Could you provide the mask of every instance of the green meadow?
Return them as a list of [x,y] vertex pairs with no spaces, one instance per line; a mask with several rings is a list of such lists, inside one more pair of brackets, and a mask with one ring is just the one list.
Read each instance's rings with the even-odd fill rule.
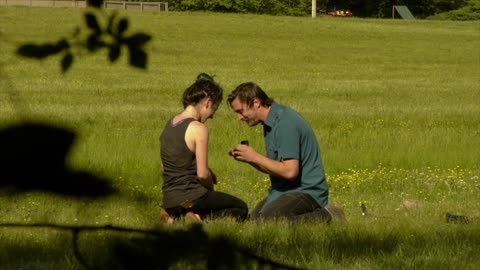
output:
[[[106,50],[93,54],[85,52],[75,60],[71,69],[65,75],[60,72],[60,58],[56,56],[40,61],[21,58],[14,53],[20,44],[52,42],[71,35],[76,26],[84,26],[83,9],[52,8],[0,7],[0,129],[26,119],[47,122],[74,130],[78,136],[67,161],[69,167],[110,179],[120,194],[93,201],[84,201],[36,192],[17,194],[0,191],[0,223],[34,224],[45,223],[69,226],[97,226],[108,225],[146,230],[160,229],[172,233],[189,229],[182,224],[165,227],[160,222],[162,176],[160,167],[159,136],[167,120],[182,110],[181,95],[200,72],[214,74],[227,95],[241,82],[255,81],[278,102],[295,108],[310,122],[319,140],[331,193],[330,200],[344,206],[348,224],[288,224],[283,222],[259,224],[249,221],[239,224],[226,219],[204,223],[203,230],[211,237],[226,236],[257,255],[282,264],[309,269],[475,269],[480,263],[480,188],[480,22],[462,22],[419,20],[394,20],[320,17],[315,18],[185,12],[152,13],[148,12],[119,12],[130,21],[129,33],[142,32],[150,34],[153,39],[147,44],[148,68],[144,70],[129,67],[126,50],[117,63],[110,64]],[[262,126],[250,128],[239,121],[225,102],[207,124],[210,130],[209,163],[219,178],[218,190],[233,194],[245,200],[251,208],[267,194],[268,177],[228,157],[228,150],[246,138],[259,152],[264,152]],[[83,269],[72,250],[71,235],[58,229],[0,227],[0,269]],[[78,247],[90,265],[104,266],[110,232],[93,232],[80,235]],[[205,269],[205,264],[192,262],[187,257],[172,264],[172,269]],[[466,224],[446,223],[446,212],[467,216],[473,221]],[[362,215],[360,203],[367,206],[367,215]],[[246,264],[244,270],[258,267]]]

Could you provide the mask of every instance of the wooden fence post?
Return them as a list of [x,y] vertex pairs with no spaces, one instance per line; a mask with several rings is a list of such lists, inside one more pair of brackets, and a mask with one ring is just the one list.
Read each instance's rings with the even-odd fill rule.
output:
[[312,0],[312,18],[315,18],[316,16],[316,0]]

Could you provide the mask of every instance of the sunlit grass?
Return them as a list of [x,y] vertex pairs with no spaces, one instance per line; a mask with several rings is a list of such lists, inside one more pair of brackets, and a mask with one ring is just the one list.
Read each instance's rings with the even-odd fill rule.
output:
[[[108,225],[140,228],[186,229],[182,223],[165,228],[158,222],[162,196],[159,157],[159,135],[166,121],[181,109],[180,95],[199,72],[213,73],[228,93],[241,82],[255,80],[276,100],[297,109],[311,124],[319,140],[332,199],[344,207],[349,225],[291,225],[283,222],[262,224],[251,222],[240,224],[225,220],[206,223],[204,229],[211,235],[226,235],[258,254],[279,262],[311,269],[406,269],[411,268],[472,269],[480,263],[476,250],[480,249],[478,224],[450,224],[445,222],[446,212],[478,217],[480,182],[480,81],[480,36],[478,22],[456,22],[313,18],[302,18],[202,13],[158,13],[120,12],[130,19],[132,31],[145,31],[154,37],[148,46],[149,64],[147,72],[128,67],[125,54],[115,65],[108,64],[106,53],[83,55],[66,75],[61,76],[58,57],[36,62],[14,56],[15,47],[26,42],[49,42],[70,34],[75,26],[82,23],[82,10],[14,7],[0,7],[0,88],[0,126],[4,127],[25,117],[61,124],[76,131],[78,137],[67,162],[72,168],[92,172],[111,179],[114,186],[121,190],[120,195],[90,202],[37,193],[17,194],[2,194],[1,222],[33,223],[38,222],[99,226]],[[219,177],[218,190],[233,194],[245,200],[251,208],[266,195],[269,184],[268,177],[228,157],[227,150],[246,138],[259,152],[264,150],[262,126],[250,128],[236,120],[228,105],[223,104],[212,121],[207,122],[211,133],[209,163]],[[0,229],[0,265],[16,270],[21,266],[40,269],[80,269],[78,262],[71,256],[71,236],[46,230]],[[88,247],[100,245],[107,236],[92,234],[81,239],[91,260],[100,254]],[[12,246],[39,248],[38,256],[21,256],[8,248]],[[362,215],[360,203],[367,206],[367,216]],[[177,269],[189,269],[185,262],[180,262]],[[11,102],[12,92],[18,102]]]

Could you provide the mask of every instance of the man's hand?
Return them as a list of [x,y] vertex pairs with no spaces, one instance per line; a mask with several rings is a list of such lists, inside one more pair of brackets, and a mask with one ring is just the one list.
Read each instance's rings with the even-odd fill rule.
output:
[[255,151],[251,146],[239,144],[234,148],[229,151],[229,155],[235,158],[235,160],[245,162],[249,164],[258,170],[265,173],[283,178],[286,180],[293,181],[297,180],[300,170],[300,164],[299,160],[295,159],[290,159],[274,160],[267,157]]
[[236,160],[248,163],[252,163],[258,154],[253,148],[247,145],[243,144],[239,144],[229,151],[229,155],[235,158]]

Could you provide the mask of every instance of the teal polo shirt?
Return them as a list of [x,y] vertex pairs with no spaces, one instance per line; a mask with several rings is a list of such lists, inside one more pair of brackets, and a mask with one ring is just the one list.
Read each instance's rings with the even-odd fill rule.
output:
[[268,197],[264,206],[286,193],[291,192],[300,192],[308,194],[322,207],[327,206],[329,192],[323,165],[320,148],[315,134],[313,130],[306,120],[298,113],[292,109],[274,102],[273,101],[268,117],[264,124],[264,135],[267,155],[270,159],[277,160],[295,159],[300,161],[300,170],[297,179],[294,181],[287,180],[276,176],[270,176],[271,185]]

